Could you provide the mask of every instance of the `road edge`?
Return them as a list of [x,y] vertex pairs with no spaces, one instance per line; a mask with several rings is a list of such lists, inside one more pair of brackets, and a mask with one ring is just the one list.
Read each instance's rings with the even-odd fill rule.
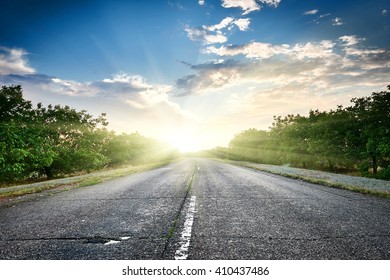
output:
[[131,166],[123,168],[114,169],[109,171],[97,172],[81,176],[70,177],[65,179],[58,179],[36,183],[10,187],[0,189],[0,206],[11,206],[20,202],[29,200],[38,196],[44,196],[51,195],[80,188],[94,185],[112,180],[118,178],[155,169],[165,166],[178,160],[170,160],[166,161],[158,162],[136,166]]
[[211,158],[212,160],[221,161],[225,163],[234,165],[248,168],[277,175],[297,180],[299,180],[315,184],[319,184],[325,186],[334,188],[347,190],[363,194],[368,195],[379,197],[387,199],[390,199],[390,191],[382,190],[376,190],[370,189],[355,185],[345,184],[324,179],[320,179],[308,176],[297,175],[291,174],[284,172],[278,172],[268,169],[254,166],[255,163],[238,161],[224,160],[219,159]]

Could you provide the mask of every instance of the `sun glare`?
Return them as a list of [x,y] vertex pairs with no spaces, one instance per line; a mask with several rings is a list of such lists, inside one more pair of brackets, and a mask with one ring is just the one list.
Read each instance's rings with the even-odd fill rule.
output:
[[179,133],[181,134],[176,134],[171,137],[167,138],[168,143],[172,145],[173,147],[178,149],[181,152],[194,152],[200,150],[201,148],[195,136],[191,133]]

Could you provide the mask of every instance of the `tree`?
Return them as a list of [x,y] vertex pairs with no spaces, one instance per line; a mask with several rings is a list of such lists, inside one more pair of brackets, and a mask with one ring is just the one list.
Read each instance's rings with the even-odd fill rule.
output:
[[25,178],[36,171],[42,166],[48,165],[52,163],[52,159],[53,153],[44,134],[37,130],[32,118],[34,111],[32,107],[31,102],[24,100],[22,90],[20,86],[11,86],[9,87],[3,86],[0,91],[0,181],[12,181]]
[[[355,131],[354,137],[350,137],[356,144],[356,152],[363,158],[370,159],[369,165],[372,169],[373,175],[376,176],[378,172],[379,165],[382,169],[381,176],[386,178],[390,177],[389,165],[390,159],[390,86],[388,86],[386,91],[379,92],[375,92],[369,97],[355,98],[351,101],[355,104],[347,109],[352,115],[357,125],[358,131]],[[366,168],[367,166],[363,164],[363,172],[367,172]],[[359,136],[355,136],[358,132]]]
[[132,144],[132,136],[128,134],[123,133],[119,135],[112,133],[110,136],[109,140],[106,144],[104,154],[108,159],[110,165],[118,165],[128,163],[134,158],[135,154],[135,148]]
[[250,161],[265,163],[276,162],[275,152],[275,147],[271,138],[269,132],[262,130],[257,130],[253,128],[252,129],[246,130],[236,134],[229,144],[229,157],[232,159]]
[[78,111],[67,106],[56,105],[56,106],[49,105],[46,109],[39,103],[35,115],[35,120],[42,125],[38,129],[43,131],[53,151],[53,159],[50,165],[43,166],[42,170],[49,178],[51,177],[79,171],[90,171],[102,167],[107,163],[107,159],[103,154],[103,149],[105,142],[106,132],[104,128],[107,124],[104,114],[95,119],[84,110]]
[[260,132],[255,129],[251,129],[237,134],[231,141],[229,146],[232,159],[271,163],[277,162],[307,168],[325,168],[332,171],[344,169],[355,171],[360,164],[363,175],[372,176],[380,178],[390,178],[390,85],[386,91],[374,92],[370,97],[354,98],[350,101],[354,104],[345,108],[338,106],[336,110],[324,111],[310,110],[308,116],[292,115],[275,117],[270,132]]
[[144,137],[138,133],[116,135],[112,132],[107,131],[106,127],[108,123],[104,113],[95,118],[84,110],[78,111],[68,106],[57,105],[45,107],[39,102],[35,109],[31,103],[23,98],[22,86],[3,86],[0,90],[0,182],[6,182],[22,180],[36,176],[44,176],[48,178],[81,172],[88,172],[108,165],[135,164],[153,161],[170,159],[174,157],[175,153],[157,141]]
[[284,163],[290,164],[301,167],[306,168],[310,165],[311,166],[314,159],[312,155],[309,151],[310,131],[310,124],[307,118],[300,115],[294,115],[290,114],[283,118],[281,117],[274,117],[274,121],[270,132],[275,144],[280,152],[280,160]]
[[23,95],[22,87],[19,85],[15,86],[2,86],[0,90],[0,123],[6,123],[11,121],[24,120],[28,119],[30,115],[32,108],[31,102],[24,100]]
[[104,128],[107,124],[104,114],[95,119],[84,110],[79,112],[67,106],[63,107],[59,105],[44,107],[40,103],[34,109],[30,101],[24,100],[21,86],[13,86],[9,87],[3,86],[0,91],[0,167],[0,181],[14,181],[44,174],[48,177],[56,176],[78,171],[87,171],[101,167],[106,163],[106,158],[101,154],[105,136]]
[[346,147],[347,149],[346,137],[346,133],[350,127],[351,122],[352,120],[348,112],[344,110],[342,106],[339,106],[337,110],[332,110],[328,112],[320,112],[319,110],[311,111],[310,112],[307,120],[309,124],[308,131],[308,150],[316,159],[316,165],[320,168],[325,168],[334,171],[337,169],[345,169],[350,163],[347,158]]

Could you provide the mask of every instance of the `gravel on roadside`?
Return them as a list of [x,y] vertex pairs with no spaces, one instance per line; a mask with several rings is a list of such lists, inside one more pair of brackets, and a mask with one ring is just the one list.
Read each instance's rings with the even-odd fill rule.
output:
[[280,166],[247,162],[233,161],[228,161],[229,163],[256,169],[262,171],[268,172],[297,179],[300,179],[314,183],[318,183],[332,187],[336,187],[346,189],[363,193],[376,195],[390,198],[390,181],[361,177],[338,174],[320,171],[296,168],[285,166]]

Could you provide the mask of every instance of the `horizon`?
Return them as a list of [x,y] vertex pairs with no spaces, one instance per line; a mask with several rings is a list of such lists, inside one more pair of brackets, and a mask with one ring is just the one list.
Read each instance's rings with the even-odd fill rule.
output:
[[311,109],[328,111],[340,105],[349,106],[351,98],[367,96],[386,89],[390,67],[390,21],[388,1],[318,1],[314,2],[283,0],[161,1],[149,3],[134,1],[59,1],[36,1],[34,6],[28,1],[6,1],[0,13],[0,23],[8,28],[0,31],[0,81],[3,85],[22,84],[25,98],[33,103],[68,105],[78,110],[86,110],[94,116],[107,112],[108,128],[118,133],[136,132],[169,144],[184,152],[202,151],[219,146],[225,147],[236,133],[251,128],[266,130],[271,126],[274,115],[300,114],[305,116]]

